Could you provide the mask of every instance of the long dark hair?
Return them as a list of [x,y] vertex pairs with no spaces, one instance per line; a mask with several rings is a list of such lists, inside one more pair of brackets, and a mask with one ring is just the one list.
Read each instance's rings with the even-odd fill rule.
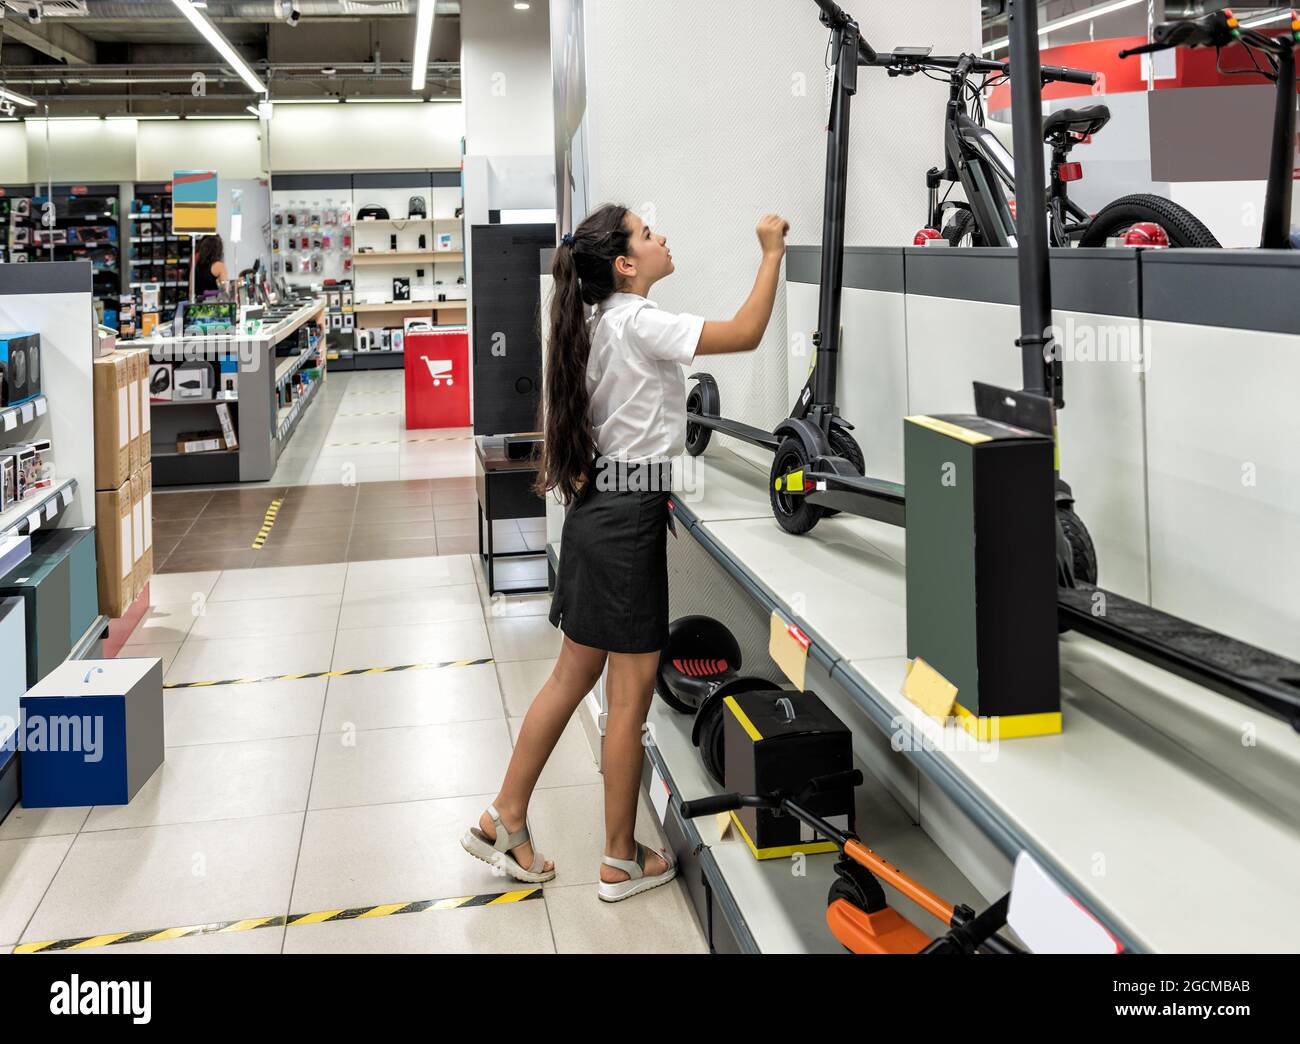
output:
[[207,272],[213,264],[223,260],[224,256],[224,247],[222,237],[218,235],[207,235],[200,240],[195,255],[195,263],[196,271]]
[[581,490],[596,452],[588,414],[589,402],[586,374],[591,343],[587,319],[589,306],[599,304],[620,288],[612,265],[619,256],[628,256],[630,235],[624,224],[629,208],[608,203],[590,214],[555,251],[552,272],[554,282],[543,403],[545,441],[536,489],[543,494],[555,489],[562,503],[569,504]]

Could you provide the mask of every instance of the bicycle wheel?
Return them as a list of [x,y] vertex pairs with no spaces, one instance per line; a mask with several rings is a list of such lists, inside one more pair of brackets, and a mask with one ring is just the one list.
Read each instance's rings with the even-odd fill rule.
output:
[[1221,244],[1203,223],[1185,208],[1164,197],[1151,194],[1135,194],[1118,199],[1104,207],[1091,221],[1079,241],[1079,245],[1085,247],[1104,247],[1110,238],[1122,235],[1127,229],[1140,222],[1156,223],[1165,231],[1173,248],[1220,248]]
[[983,238],[977,226],[973,212],[966,210],[960,210],[954,218],[944,228],[941,233],[943,238],[948,240],[951,246],[957,247],[968,246],[985,246]]

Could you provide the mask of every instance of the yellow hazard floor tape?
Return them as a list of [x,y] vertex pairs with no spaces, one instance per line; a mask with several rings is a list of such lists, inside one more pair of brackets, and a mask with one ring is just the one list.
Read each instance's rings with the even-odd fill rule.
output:
[[19,944],[12,952],[19,954],[78,950],[134,943],[171,940],[211,934],[227,934],[263,928],[287,927],[475,907],[505,905],[542,898],[542,888],[536,887],[514,891],[322,911],[309,913],[259,917],[141,931],[115,933]]
[[428,670],[468,667],[495,663],[494,658],[485,658],[440,662],[309,672],[252,678],[175,682],[165,684],[164,689],[178,689],[230,685],[242,685],[285,680],[303,680],[377,674],[394,672]]
[[272,529],[282,502],[280,498],[271,502],[265,514],[263,523],[252,544],[252,549],[258,550],[262,549]]

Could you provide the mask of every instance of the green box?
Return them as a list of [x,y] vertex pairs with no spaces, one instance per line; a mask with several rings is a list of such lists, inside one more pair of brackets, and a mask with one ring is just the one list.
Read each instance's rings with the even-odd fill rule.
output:
[[957,688],[957,715],[967,729],[985,739],[991,732],[990,718],[1000,718],[996,733],[1002,738],[1060,732],[1054,448],[1050,437],[972,415],[910,416],[905,423],[907,644],[909,658],[920,656]]
[[0,597],[18,597],[24,600],[26,632],[27,682],[29,688],[64,661],[71,651],[70,556],[42,557],[32,555],[22,564],[0,579]]
[[99,609],[94,532],[93,526],[39,530],[31,539],[32,554],[48,557],[67,557],[69,561],[70,642],[75,646],[99,616]]

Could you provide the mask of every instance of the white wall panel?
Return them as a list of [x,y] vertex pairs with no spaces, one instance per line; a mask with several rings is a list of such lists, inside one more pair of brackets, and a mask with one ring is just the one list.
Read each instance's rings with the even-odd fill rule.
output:
[[26,121],[28,179],[39,182],[51,177],[55,182],[65,181],[128,182],[134,180],[136,169],[136,121],[101,120],[95,118],[83,120]]
[[175,170],[216,170],[220,181],[263,177],[260,120],[233,120],[137,121],[136,181],[170,181]]
[[27,131],[24,123],[23,122],[0,123],[0,183],[19,184],[28,182],[27,142]]
[[[828,38],[812,3],[786,0],[720,0],[707,4],[676,0],[634,5],[616,0],[586,0],[592,204],[613,200],[628,204],[668,237],[679,270],[652,294],[661,307],[722,319],[732,316],[751,289],[759,257],[753,226],[764,213],[777,210],[791,221],[790,243],[820,243],[826,137],[824,57]],[[900,81],[863,69],[853,110],[847,243],[905,245],[924,218],[924,171],[940,157],[944,95],[942,86],[921,80]],[[765,340],[754,355],[709,359],[727,414],[754,424],[772,425],[789,407],[786,303],[781,293]],[[916,0],[902,8],[849,1],[848,8],[862,20],[864,34],[880,49],[904,42],[925,42],[948,54],[974,48],[978,39],[977,8],[967,0]]]
[[[1143,482],[1142,375],[1130,360],[1085,361],[1068,357],[1064,367],[1066,408],[1059,413],[1062,474],[1077,497],[1077,508],[1097,546],[1101,584],[1118,593],[1147,600],[1145,492]],[[916,413],[973,412],[972,381],[977,380],[1013,388],[1022,387],[1020,355],[1014,343],[1019,334],[1018,310],[1015,306],[907,295],[909,408]],[[1102,323],[1107,332],[1130,344],[1137,344],[1138,320],[1056,311],[1056,321],[1066,335]]]
[[1152,363],[1147,383],[1151,508],[1152,588],[1155,605],[1293,658],[1300,658],[1300,482],[1300,415],[1294,401],[1300,382],[1300,337],[1155,322],[1151,325]]
[[349,103],[345,104],[275,106],[270,129],[270,150],[273,171],[390,170],[456,168],[460,167],[460,140],[464,132],[464,115],[461,103],[418,104]]

